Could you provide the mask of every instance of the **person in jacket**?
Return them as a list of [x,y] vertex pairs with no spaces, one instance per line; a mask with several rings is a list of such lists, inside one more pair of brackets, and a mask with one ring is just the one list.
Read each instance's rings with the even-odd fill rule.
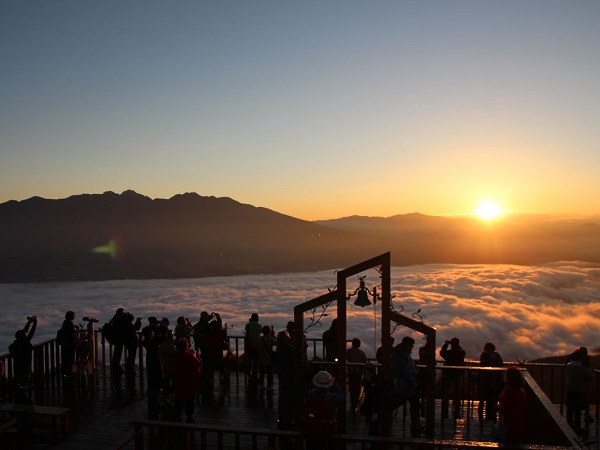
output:
[[78,331],[76,325],[74,324],[75,316],[75,311],[67,311],[61,328],[58,334],[60,338],[61,357],[61,368],[64,381],[69,381],[72,379],[73,371],[73,366],[78,337],[77,333]]
[[288,430],[292,428],[293,424],[292,417],[295,405],[294,401],[296,368],[295,366],[299,351],[294,340],[295,326],[294,321],[287,321],[286,329],[279,332],[277,336],[276,348],[277,358],[277,370],[279,385],[278,412],[278,420],[277,425],[279,429]]
[[163,377],[162,383],[163,391],[167,396],[173,391],[174,367],[174,358],[177,350],[173,330],[166,330],[166,334],[164,339],[159,346],[159,352],[161,368],[161,372]]
[[419,435],[421,431],[419,406],[417,368],[412,356],[412,351],[416,342],[411,336],[405,336],[400,343],[394,349],[392,356],[392,366],[396,388],[404,403],[408,400],[411,420],[411,434],[415,437]]
[[[478,410],[479,419],[483,421],[485,409],[485,420],[495,422],[496,420],[496,411],[499,395],[503,388],[503,373],[500,371],[481,371],[479,374],[479,386],[480,390]],[[480,366],[485,367],[504,367],[503,359],[497,351],[495,345],[490,342],[486,342],[480,357]]]
[[501,419],[506,427],[507,444],[519,444],[523,443],[525,435],[525,409],[527,398],[525,391],[523,388],[524,383],[522,375],[519,369],[515,367],[511,367],[506,370],[505,377],[505,387],[500,395],[498,407]]
[[360,338],[353,338],[351,347],[346,350],[346,358],[348,363],[352,363],[348,367],[348,387],[351,406],[350,412],[354,415],[359,399],[360,394],[363,368],[364,364],[366,364],[368,360],[364,351],[360,348],[362,344]]
[[163,378],[161,365],[159,348],[165,337],[166,329],[156,317],[152,316],[148,318],[149,324],[142,329],[142,344],[145,348],[146,360],[147,393],[148,403],[148,419],[153,420],[158,420],[160,413],[159,396],[159,392],[162,387]]
[[[276,338],[271,327],[266,325],[262,327],[262,338],[261,336],[262,344],[258,350],[259,371],[260,375],[259,380],[259,389],[262,391],[267,390],[267,392],[273,392],[273,354],[277,355],[273,351],[273,347],[276,343]],[[266,379],[266,387],[265,384],[265,377]]]
[[382,400],[382,390],[376,368],[374,365],[368,363],[364,365],[363,374],[363,385],[356,413],[365,417],[367,423],[369,436],[381,436],[382,414],[384,414]]
[[183,410],[185,408],[187,423],[194,423],[195,399],[202,371],[202,366],[201,362],[194,352],[190,350],[190,346],[189,341],[185,338],[180,338],[177,342],[177,351],[174,357],[174,376],[175,398],[175,420],[180,422]]
[[136,374],[134,365],[139,344],[137,333],[141,328],[142,323],[142,319],[138,317],[134,322],[134,315],[128,312],[127,311],[124,315],[122,324],[123,344],[127,350],[127,357],[125,365],[125,373],[130,378]]
[[565,370],[565,374],[566,392],[565,403],[567,410],[567,422],[579,436],[583,435],[584,431],[581,425],[581,421],[582,413],[586,411],[588,403],[587,383],[594,379],[594,373],[593,368],[583,363],[584,356],[579,348],[571,354]]
[[[336,423],[336,408],[345,401],[345,396],[341,387],[335,382],[335,378],[327,371],[319,371],[313,376],[311,384],[305,394],[303,413],[301,420],[301,428],[306,437],[306,448],[309,450],[324,450],[327,446],[327,441],[328,437],[335,433]],[[316,415],[323,413],[321,417]]]
[[19,330],[15,333],[15,341],[9,345],[9,352],[13,359],[14,367],[15,394],[18,402],[29,402],[28,392],[31,376],[33,348],[31,342],[36,330],[37,324],[37,316],[29,316],[23,329]]
[[249,384],[256,386],[258,382],[258,375],[259,377],[258,369],[259,365],[258,360],[258,350],[262,343],[261,335],[262,331],[262,327],[259,322],[259,317],[257,313],[253,313],[250,318],[248,323],[245,326],[245,342],[246,368]]
[[[460,402],[462,391],[463,372],[459,369],[445,369],[443,372],[443,381],[442,414],[444,418],[448,418],[449,401],[452,397],[453,411],[453,416],[455,419],[460,417]],[[440,355],[445,361],[444,366],[463,366],[466,354],[465,350],[460,345],[460,341],[458,337],[453,337],[450,341],[446,340],[440,351]]]
[[112,332],[112,339],[111,343],[113,346],[113,351],[111,363],[111,372],[113,377],[116,378],[122,374],[123,370],[121,366],[121,361],[123,352],[124,340],[124,318],[125,312],[123,308],[118,308],[109,322],[113,331]]

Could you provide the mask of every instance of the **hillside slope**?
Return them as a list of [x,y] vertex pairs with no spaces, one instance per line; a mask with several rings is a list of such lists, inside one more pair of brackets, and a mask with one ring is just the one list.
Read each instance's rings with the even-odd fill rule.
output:
[[[0,282],[21,281],[171,278],[216,276],[237,274],[312,271],[346,266],[389,250],[387,240],[331,228],[286,216],[267,209],[239,203],[229,198],[202,197],[196,194],[177,195],[170,199],[151,199],[130,190],[119,195],[111,192],[95,195],[79,195],[59,200],[48,200],[36,197],[20,202],[8,202],[0,205]],[[107,245],[111,240],[116,244],[115,257],[92,250]]]

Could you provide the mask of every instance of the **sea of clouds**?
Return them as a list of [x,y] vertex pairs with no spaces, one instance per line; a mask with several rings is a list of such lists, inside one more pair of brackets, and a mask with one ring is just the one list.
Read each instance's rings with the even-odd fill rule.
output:
[[[600,265],[580,262],[558,262],[539,266],[493,265],[427,265],[393,268],[391,281],[394,309],[410,316],[420,310],[423,322],[437,329],[437,348],[446,340],[458,336],[469,358],[478,359],[485,342],[492,341],[506,361],[512,361],[567,354],[580,346],[586,346],[594,353],[600,352]],[[202,310],[219,312],[230,328],[229,335],[241,335],[251,313],[258,312],[262,325],[273,325],[277,331],[283,329],[288,320],[293,320],[293,306],[320,296],[335,288],[337,277],[333,270],[319,272],[171,280],[36,283],[32,284],[0,284],[3,325],[0,329],[0,354],[6,352],[16,330],[25,326],[26,316],[34,314],[40,319],[33,343],[55,337],[67,310],[74,310],[80,323],[83,316],[95,316],[102,323],[109,320],[117,308],[122,307],[145,320],[150,316],[168,317],[173,327],[178,316],[186,315],[195,323]],[[348,338],[359,337],[367,354],[372,355],[379,340],[381,304],[360,308],[352,304],[353,298],[348,304]],[[327,310],[320,323],[307,329],[308,337],[320,337],[337,313],[334,303]],[[393,334],[397,341],[404,335],[410,335],[417,339],[417,347],[424,343],[419,334],[404,328],[396,328]],[[379,274],[373,270],[364,273],[367,287],[380,284]],[[347,278],[348,291],[358,286],[358,278]],[[311,322],[309,313],[305,318],[305,326]]]

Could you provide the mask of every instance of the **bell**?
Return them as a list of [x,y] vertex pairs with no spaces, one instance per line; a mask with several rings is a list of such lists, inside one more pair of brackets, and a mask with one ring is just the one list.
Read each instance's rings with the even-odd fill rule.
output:
[[364,307],[372,304],[368,297],[368,294],[366,290],[359,290],[357,294],[357,298],[354,304],[358,306]]

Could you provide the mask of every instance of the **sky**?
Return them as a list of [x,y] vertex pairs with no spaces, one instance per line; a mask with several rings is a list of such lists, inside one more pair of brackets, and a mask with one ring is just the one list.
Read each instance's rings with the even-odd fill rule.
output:
[[[600,353],[600,265],[577,262],[558,262],[539,266],[487,265],[428,265],[392,268],[391,279],[392,304],[396,311],[419,320],[418,311],[424,323],[437,329],[436,348],[456,335],[470,358],[477,360],[486,342],[493,342],[506,361],[531,360],[543,357],[569,354],[581,346],[587,346],[592,354]],[[100,325],[110,319],[117,308],[123,307],[147,324],[147,316],[166,317],[175,325],[177,316],[184,315],[196,323],[202,310],[219,312],[229,327],[229,336],[241,336],[251,313],[258,312],[261,325],[271,325],[279,332],[293,316],[293,307],[320,296],[335,288],[337,276],[333,270],[323,272],[172,280],[81,282],[18,284],[0,284],[4,326],[0,328],[0,354],[5,353],[17,330],[25,326],[26,316],[34,314],[39,318],[33,344],[55,337],[66,311],[72,308],[76,313],[75,323],[81,323],[84,316],[97,317]],[[352,298],[347,305],[347,338],[359,337],[367,354],[373,356],[380,339],[381,303],[363,308],[354,305]],[[306,329],[308,337],[320,338],[336,315],[336,304],[331,304],[319,324]],[[401,327],[392,331],[397,343],[407,334],[416,339],[416,350],[425,343],[422,335]],[[364,273],[366,286],[370,288],[380,282],[379,276],[373,269]],[[346,280],[348,292],[358,287],[358,280],[351,277]],[[305,314],[305,328],[310,325],[311,312]],[[318,308],[315,318],[322,312]]]
[[38,197],[61,198],[84,193],[121,192],[130,189],[153,198],[167,198],[186,192],[233,199],[307,220],[329,219],[352,215],[385,216],[414,212],[436,215],[468,214],[484,199],[494,200],[506,212],[600,213],[600,125],[600,2],[533,1],[301,1],[153,1],[7,0],[0,5],[0,202]]

